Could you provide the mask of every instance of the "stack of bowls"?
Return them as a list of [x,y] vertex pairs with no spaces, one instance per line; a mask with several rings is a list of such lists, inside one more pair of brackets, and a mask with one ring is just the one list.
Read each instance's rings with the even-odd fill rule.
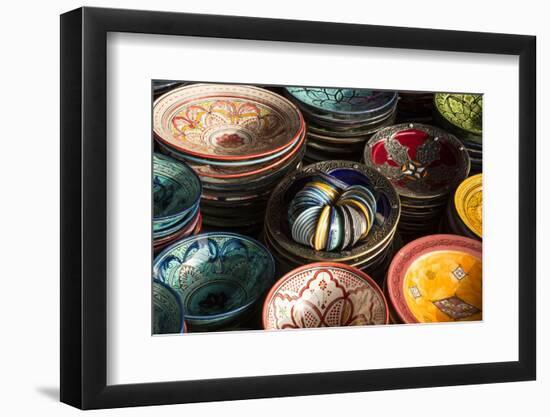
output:
[[461,94],[437,93],[434,97],[434,101],[435,109],[434,116],[436,123],[444,129],[453,134],[462,142],[468,151],[470,157],[472,170],[473,173],[478,173],[482,171],[482,118],[483,96],[480,94]]
[[188,165],[161,154],[154,153],[153,158],[153,243],[155,253],[175,241],[199,232],[201,227],[201,215],[199,207],[201,192],[201,183],[198,177]]
[[227,330],[249,321],[250,317],[274,282],[275,274],[275,264],[272,256],[263,245],[251,238],[241,235],[224,232],[213,232],[190,237],[176,243],[168,247],[156,257],[153,266],[153,279],[160,281],[177,293],[180,298],[184,317],[190,331]]
[[302,266],[290,272],[281,278],[272,288],[267,296],[264,304],[262,317],[265,330],[350,326],[383,325],[388,323],[388,308],[386,300],[378,285],[368,275],[357,269],[344,264],[323,262]]
[[434,95],[433,93],[419,92],[399,92],[399,99],[397,107],[397,115],[396,119],[398,123],[410,122],[423,123],[431,123],[433,118],[433,107]]
[[[313,164],[282,180],[272,194],[267,207],[265,219],[264,239],[268,248],[274,254],[280,274],[305,264],[315,262],[335,262],[348,264],[368,272],[371,276],[378,278],[386,263],[390,259],[394,249],[394,238],[400,214],[400,204],[398,195],[390,182],[375,170],[364,165],[349,161],[326,161]],[[328,194],[335,193],[334,203],[318,200],[319,189],[328,190]],[[303,193],[312,183],[324,185],[308,189],[313,192],[308,195]],[[368,217],[372,218],[370,227],[366,227]]]
[[441,231],[461,235],[480,240],[482,237],[482,174],[478,174],[468,178],[461,183],[455,192],[453,198],[450,199],[447,206],[446,216],[443,218]]
[[309,163],[320,161],[342,159],[346,160],[359,161],[364,144],[375,132],[384,127],[394,123],[397,103],[397,92],[392,92],[356,89],[289,87],[285,89],[287,96],[297,104],[306,118],[308,130],[307,139],[307,149],[305,160]]
[[155,138],[161,151],[189,164],[201,179],[203,186],[201,209],[204,224],[207,229],[221,229],[253,235],[260,232],[268,196],[279,180],[299,166],[305,150],[305,122],[298,108],[287,99],[271,91],[251,86],[207,84],[195,84],[175,89],[158,98],[153,106],[153,122]]
[[470,167],[468,152],[456,137],[436,127],[415,123],[405,123],[382,129],[369,140],[364,151],[364,159],[366,164],[391,181],[400,197],[401,203],[401,218],[399,224],[399,232],[406,241],[424,234],[433,233],[437,230],[450,193],[467,177]]
[[456,235],[437,234],[423,237],[409,243],[396,254],[388,270],[386,286],[387,297],[390,304],[390,314],[393,322],[402,323],[419,323],[469,321],[482,320],[482,246],[480,241]]

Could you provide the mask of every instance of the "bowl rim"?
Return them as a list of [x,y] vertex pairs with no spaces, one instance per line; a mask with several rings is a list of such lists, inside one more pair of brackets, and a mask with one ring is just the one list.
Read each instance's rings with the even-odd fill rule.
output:
[[[178,245],[185,243],[187,241],[196,240],[214,235],[221,235],[241,238],[239,239],[247,240],[259,247],[268,255],[269,263],[271,266],[271,274],[270,281],[274,281],[276,270],[276,264],[272,253],[262,243],[255,239],[245,235],[231,232],[213,231],[190,236],[172,243],[163,249],[154,259],[152,268],[153,278],[160,281],[161,280],[155,277],[155,271],[159,260],[167,254],[171,250]],[[236,315],[247,309],[260,299],[261,299],[265,291],[265,290],[247,303],[234,309],[221,313],[205,316],[200,316],[185,314],[182,302],[182,310],[184,315],[184,319],[195,322],[216,320],[222,318],[228,318]],[[178,291],[172,288],[181,297]]]
[[[220,161],[227,160],[244,160],[258,158],[263,156],[267,156],[290,147],[298,139],[301,134],[305,132],[305,121],[301,111],[294,103],[287,98],[270,90],[250,85],[242,84],[204,83],[196,83],[179,87],[169,91],[156,99],[153,104],[153,132],[156,137],[167,146],[184,154],[207,159]],[[241,88],[245,90],[258,91],[284,101],[296,113],[298,121],[298,130],[292,134],[292,138],[282,145],[276,148],[267,151],[245,155],[215,155],[178,148],[160,134],[155,123],[155,110],[162,102],[167,100],[170,96],[179,94],[184,90],[194,90],[206,87],[212,87],[214,91],[197,96],[189,97],[190,100],[194,100],[214,96],[242,97],[243,93],[239,94],[235,92],[216,92],[215,88]],[[251,96],[245,98],[266,104],[256,96],[255,98]]]
[[195,205],[198,205],[202,196],[203,188],[202,182],[197,174],[192,168],[191,166],[183,161],[178,160],[168,155],[163,154],[158,152],[153,152],[152,163],[152,175],[155,176],[154,165],[154,159],[155,157],[170,163],[183,166],[185,170],[190,171],[192,177],[197,181],[198,185],[198,194],[190,206],[176,213],[163,216],[159,217],[154,217],[154,207],[153,210],[152,222],[169,220],[174,217],[183,216],[193,209]]
[[472,238],[451,234],[434,234],[421,237],[410,242],[403,246],[394,256],[387,270],[386,289],[387,287],[388,300],[401,321],[406,324],[421,323],[414,315],[409,308],[403,295],[402,286],[404,277],[411,264],[420,257],[434,251],[447,250],[461,250],[473,256],[478,257],[482,262],[482,242]]
[[[283,330],[281,329],[268,329],[266,324],[269,307],[274,294],[287,280],[297,274],[306,270],[320,267],[333,268],[340,268],[352,273],[369,284],[379,295],[383,300],[385,308],[385,321],[384,325],[388,325],[389,315],[389,306],[388,301],[380,287],[373,278],[366,273],[357,268],[346,264],[335,262],[315,262],[300,266],[288,272],[278,279],[266,295],[262,309],[262,326],[264,330]],[[347,326],[333,326],[336,327],[349,327]]]

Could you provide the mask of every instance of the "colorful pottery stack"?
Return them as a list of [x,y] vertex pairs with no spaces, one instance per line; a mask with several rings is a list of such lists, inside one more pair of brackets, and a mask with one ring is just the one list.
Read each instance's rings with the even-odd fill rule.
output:
[[425,323],[482,320],[482,246],[480,241],[460,236],[440,234],[422,237],[407,244],[396,254],[388,270],[386,288],[392,312],[392,321],[405,323]]
[[446,214],[442,222],[442,231],[477,239],[482,239],[482,201],[483,197],[482,188],[482,174],[478,174],[468,178],[461,183],[448,203]]
[[268,196],[279,181],[300,165],[305,149],[305,122],[298,108],[287,99],[270,91],[256,87],[235,85],[196,84],[175,89],[158,98],[154,103],[153,120],[155,138],[161,151],[189,163],[201,179],[203,186],[201,209],[205,228],[229,230],[249,234],[257,234],[261,229]]
[[161,154],[154,153],[153,158],[153,243],[155,253],[175,241],[199,232],[201,228],[201,215],[199,207],[201,192],[201,184],[199,178],[187,164]]
[[428,124],[432,123],[433,115],[433,109],[434,93],[417,92],[399,92],[399,100],[397,106],[397,115],[396,119],[397,123],[411,122]]
[[[373,169],[361,164],[349,161],[326,161],[310,165],[281,181],[272,194],[268,204],[265,220],[264,237],[267,246],[275,257],[280,273],[284,273],[302,265],[314,262],[335,262],[348,264],[368,272],[370,276],[378,277],[393,253],[395,242],[394,238],[400,214],[400,204],[398,195],[389,181]],[[320,188],[333,195],[333,200],[320,200]]]
[[366,274],[357,269],[344,264],[326,262],[305,265],[290,272],[281,278],[272,288],[266,298],[263,309],[263,326],[266,330],[347,326],[382,325],[388,323],[388,307],[384,295],[376,283]]
[[308,128],[307,139],[307,149],[305,159],[307,163],[328,160],[346,160],[359,161],[365,143],[377,130],[394,123],[397,103],[397,92],[392,92],[356,89],[320,88],[288,87],[286,91],[287,96],[299,106],[306,119]]
[[153,266],[153,278],[162,282],[176,292],[180,298],[184,317],[191,331],[202,331],[228,329],[247,320],[274,282],[275,272],[275,264],[272,256],[263,245],[253,239],[237,234],[222,232],[213,232],[190,237],[171,245],[156,257]]
[[366,145],[364,152],[365,163],[390,180],[400,197],[401,203],[401,217],[398,230],[406,241],[424,234],[435,233],[438,229],[449,195],[468,175],[470,167],[468,152],[456,137],[436,127],[415,123],[405,123],[383,129],[373,136]]
[[461,94],[437,93],[434,97],[434,105],[435,109],[434,116],[437,124],[460,139],[468,151],[471,162],[472,173],[478,173],[482,171],[482,106],[483,96],[479,94]]

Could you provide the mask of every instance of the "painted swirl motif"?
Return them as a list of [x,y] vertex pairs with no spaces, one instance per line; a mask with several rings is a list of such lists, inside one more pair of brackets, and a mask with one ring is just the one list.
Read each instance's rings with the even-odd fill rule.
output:
[[186,318],[190,320],[225,314],[231,314],[255,302],[272,284],[274,276],[274,262],[268,251],[256,241],[236,234],[216,232],[190,237],[165,250],[155,261],[153,269],[153,276],[168,285],[181,295]]
[[388,317],[387,306],[383,294],[373,281],[365,274],[351,267],[342,264],[320,263],[305,266],[292,271],[280,280],[273,288],[268,296],[264,305],[263,320],[265,329],[285,329],[386,324]]

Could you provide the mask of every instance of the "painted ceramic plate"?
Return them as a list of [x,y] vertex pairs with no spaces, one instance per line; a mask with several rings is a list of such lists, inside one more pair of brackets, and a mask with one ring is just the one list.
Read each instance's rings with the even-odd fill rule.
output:
[[162,334],[185,333],[185,323],[181,303],[178,294],[165,284],[157,280],[153,280],[153,287],[152,291],[153,303],[153,334]]
[[166,230],[180,221],[188,215],[198,205],[202,190],[201,183],[198,177],[192,169],[186,164],[173,159],[164,155],[154,153],[153,158],[153,206],[154,212],[153,225],[155,231]]
[[434,97],[435,106],[440,115],[448,122],[454,126],[464,130],[469,133],[482,136],[482,117],[483,95],[479,94],[460,94],[438,93]]
[[366,145],[364,152],[364,159],[366,164],[374,168],[391,181],[400,195],[413,198],[432,198],[446,194],[466,178],[470,169],[470,160],[467,151],[459,140],[454,136],[436,127],[415,123],[404,123],[382,129],[373,136]]
[[388,293],[394,309],[404,323],[469,321],[482,320],[482,248],[481,241],[454,235],[431,235],[412,241],[401,249],[395,256],[388,270]]
[[153,107],[153,129],[156,136],[168,146],[182,153],[196,157],[217,160],[241,160],[259,158],[279,152],[292,145],[305,130],[303,117],[295,105],[285,98],[265,89],[249,86],[206,84],[196,84],[173,90],[156,100]]
[[482,186],[482,174],[478,174],[468,178],[462,182],[456,190],[454,200],[455,208],[460,218],[469,229],[481,238],[482,236],[482,203],[483,199]]
[[343,264],[325,262],[305,265],[290,272],[281,278],[273,287],[266,298],[262,315],[264,328],[269,330],[276,329],[286,329],[349,326],[379,325],[388,323],[388,308],[384,295],[378,286],[369,276],[357,269]]
[[271,255],[263,245],[248,237],[232,233],[212,232],[186,238],[166,248],[155,260],[153,266],[153,277],[165,283],[180,295],[186,320],[191,326],[220,327],[237,318],[256,302],[273,285],[275,270],[274,261]]
[[329,88],[323,88],[287,87],[286,91],[293,97],[306,105],[325,112],[340,114],[357,114],[375,112],[382,112],[390,107],[397,100],[397,92],[393,92],[359,89]]

